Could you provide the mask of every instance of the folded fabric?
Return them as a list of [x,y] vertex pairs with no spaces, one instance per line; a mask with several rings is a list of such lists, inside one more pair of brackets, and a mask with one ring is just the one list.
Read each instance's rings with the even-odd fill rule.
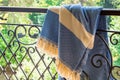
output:
[[83,7],[79,4],[76,4],[72,5],[67,5],[59,7],[53,7],[49,8],[46,16],[45,21],[43,25],[42,32],[40,33],[40,37],[37,43],[37,47],[42,50],[44,51],[56,59],[56,65],[58,73],[63,77],[64,77],[68,80],[80,80],[80,75],[82,71],[82,67],[87,64],[86,63],[88,56],[89,52],[94,46],[94,40],[96,31],[98,27],[98,24],[102,24],[104,23],[99,23],[100,13],[102,9],[103,8],[95,7]]
[[[85,65],[84,66],[83,68],[82,66],[82,71],[83,71],[80,76],[82,78],[79,80],[114,80],[112,76],[108,74],[110,74],[110,68],[111,64],[110,66],[105,59],[107,59],[110,64],[112,63],[111,60],[111,56],[109,52],[108,48],[104,42],[103,39],[107,42],[108,42],[108,37],[106,32],[98,31],[97,30],[97,34],[95,36],[94,45],[93,49],[87,51],[90,51],[86,53],[88,53],[88,57]],[[105,30],[107,29],[106,22],[106,16],[102,15],[100,15],[100,21],[98,25],[97,29],[101,30]],[[59,75],[59,79],[57,80],[67,80],[65,79],[60,76]],[[94,65],[98,66],[100,68],[96,68]],[[106,58],[101,57],[103,56]],[[101,62],[102,64],[99,63]],[[86,74],[83,73],[85,72]],[[93,62],[92,60],[93,58]],[[87,73],[87,77],[86,75]],[[99,37],[100,36],[102,37]]]

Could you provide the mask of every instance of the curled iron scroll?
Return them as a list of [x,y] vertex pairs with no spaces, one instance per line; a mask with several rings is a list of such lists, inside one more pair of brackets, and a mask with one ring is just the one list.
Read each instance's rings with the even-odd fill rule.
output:
[[118,34],[119,36],[120,34],[120,33],[116,32],[115,32],[111,34],[110,37],[110,41],[113,45],[117,45],[119,42],[119,40],[114,38],[113,37]]
[[120,78],[120,66],[113,66],[111,72],[112,76],[117,80],[119,80]]
[[[103,59],[107,62],[110,70],[109,69],[109,73],[108,80],[109,80],[111,76],[116,80],[119,80],[120,78],[120,66],[113,66],[113,64],[111,63],[113,63],[111,59],[111,62],[106,58],[107,57],[101,54],[96,54],[92,56],[91,60],[91,64],[96,68],[101,68],[103,65],[103,61],[101,60]],[[109,38],[110,38],[110,40],[111,44],[116,45],[120,42],[119,41],[118,39],[114,39],[114,37],[113,36],[117,34],[120,35],[120,32],[116,31],[118,32],[112,31],[102,31],[105,32],[112,32],[112,33]],[[100,36],[98,33],[97,36],[99,36],[100,39],[105,43],[108,50],[110,54],[112,60],[112,55],[108,44],[107,41],[103,40],[105,39],[101,37],[103,36]],[[98,57],[103,58],[101,59],[97,58]],[[95,60],[96,59],[98,60]]]
[[[40,30],[38,26],[31,26],[27,27],[24,25],[18,25],[15,29],[15,35],[18,42],[25,45],[33,45],[37,42],[35,40],[30,43],[28,43],[21,41],[22,39],[23,38],[28,36],[30,39],[37,39],[38,35],[39,37]],[[18,33],[17,31],[19,31],[19,28],[22,28],[22,31]],[[36,29],[37,31],[33,33],[33,31],[32,33],[33,29]]]

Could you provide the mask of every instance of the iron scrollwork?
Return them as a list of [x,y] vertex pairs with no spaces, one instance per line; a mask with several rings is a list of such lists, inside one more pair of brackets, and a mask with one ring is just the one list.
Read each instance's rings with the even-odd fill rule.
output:
[[[2,49],[0,49],[0,59],[3,58],[6,63],[6,65],[4,67],[0,66],[0,69],[3,71],[1,72],[0,70],[0,75],[2,73],[4,73],[4,75],[8,80],[12,78],[13,75],[14,75],[17,80],[19,80],[16,75],[18,73],[16,72],[19,67],[21,69],[23,74],[24,74],[25,79],[30,79],[30,77],[34,71],[34,70],[38,70],[37,71],[40,76],[39,79],[43,79],[44,80],[44,75],[47,70],[48,70],[48,71],[51,75],[52,79],[53,78],[55,77],[57,73],[56,72],[54,76],[53,77],[49,69],[50,68],[49,65],[51,65],[52,61],[53,63],[54,61],[53,59],[47,67],[47,65],[44,60],[44,55],[40,55],[40,54],[36,47],[32,46],[36,43],[36,40],[39,35],[40,31],[40,27],[39,27],[35,25],[16,25],[16,26],[13,30],[9,30],[7,34],[11,40],[7,41],[2,33],[0,33],[0,37],[3,41],[5,45],[5,47],[2,51]],[[98,57],[99,57],[105,60],[107,63],[110,69],[108,77],[108,80],[109,80],[109,79],[112,75],[113,77],[114,78],[118,80],[120,79],[120,66],[113,66],[113,62],[108,60],[105,55],[100,54],[97,54],[93,55],[91,59],[91,65],[92,63],[93,67],[97,68],[101,68],[102,67],[104,63],[101,59],[97,58]],[[23,64],[24,63],[22,63],[24,59],[26,56],[30,59],[32,64],[33,64],[34,67],[31,72],[27,74],[22,68]],[[101,30],[101,32],[107,32],[112,33],[109,38],[110,38],[109,41],[112,45],[116,45],[119,44],[119,40],[118,39],[114,39],[114,37],[116,34],[120,35],[120,32],[118,31],[109,31]],[[112,55],[110,50],[108,42],[98,34],[96,35],[103,41],[107,48],[109,53],[110,53],[111,59],[112,59]],[[38,66],[41,61],[43,62],[46,68],[43,72],[40,72],[38,68],[39,68]],[[36,53],[40,58],[36,64],[34,61],[33,59],[32,61],[32,57],[31,54],[33,54]],[[14,73],[13,74],[9,76],[7,76],[6,71],[7,66],[10,66],[10,70]],[[18,62],[17,55],[16,53],[19,51],[22,55],[22,56],[20,60]],[[8,49],[11,55],[9,59],[9,61],[6,57],[6,52]],[[12,59],[14,59],[17,65],[16,66],[13,70],[12,64]],[[23,41],[22,39],[25,38],[29,39],[28,43]],[[87,76],[88,76],[86,72],[82,72]],[[13,47],[16,49],[12,50],[12,48]],[[34,31],[36,32],[33,32]]]
[[114,38],[115,35],[120,35],[120,32],[116,32],[118,31],[114,32],[113,32],[110,37],[110,41],[113,45],[117,45],[119,42],[119,40]]
[[[14,28],[16,29],[13,28],[13,30],[8,30],[6,35],[7,35],[8,38],[9,36],[9,40],[7,40],[5,36],[3,35],[5,34],[0,33],[0,37],[4,45],[5,45],[3,49],[0,49],[0,55],[1,53],[0,58],[1,62],[3,60],[5,64],[1,65],[0,66],[0,70],[1,68],[0,74],[4,73],[3,74],[4,76],[7,80],[12,79],[13,74],[16,78],[18,80],[17,76],[16,75],[17,72],[16,72],[18,68],[21,68],[21,69],[23,73],[26,77],[27,78],[26,74],[22,68],[22,61],[23,61],[27,54],[28,50],[27,46],[25,45],[30,45],[35,44],[35,42],[30,44],[25,44],[24,42],[20,41],[20,39],[18,38],[22,38],[26,36],[27,36],[27,30],[28,32],[30,37],[31,35],[30,31],[31,29],[32,31],[33,26],[28,28],[27,28],[23,25],[16,25],[18,26]],[[18,32],[20,27],[23,29],[21,35],[20,33],[20,36]],[[16,58],[21,54],[19,53],[23,53],[20,55],[22,56],[21,59]],[[16,63],[16,66],[14,67],[11,65],[13,64]],[[8,70],[10,74],[11,73],[9,76],[8,72]],[[38,30],[38,27],[34,27],[37,28]],[[25,55],[22,54],[25,53]],[[30,29],[29,30],[28,30],[26,29]],[[20,37],[18,37],[19,35]],[[31,48],[33,49],[33,47]],[[33,50],[32,51],[33,54]],[[23,34],[24,33],[26,34]],[[7,56],[8,55],[10,56]]]
[[[25,45],[33,45],[37,42],[35,40],[34,42],[35,38],[36,40],[39,35],[40,31],[39,27],[35,25],[33,27],[33,25],[29,27],[25,28],[27,27],[23,25],[18,25],[15,29],[15,35],[18,42]],[[34,39],[34,40],[29,43],[28,43],[21,41],[20,37],[21,38],[26,37],[28,36],[29,39]],[[22,31],[18,33],[17,30],[18,32],[21,27],[22,29]],[[36,30],[37,31],[32,33],[32,31],[33,31]],[[32,30],[33,28],[34,30]]]
[[117,80],[119,80],[120,78],[120,66],[113,66],[111,70],[111,73],[113,77]]
[[[35,80],[41,80],[39,79],[46,80],[46,73],[47,73],[51,74],[48,76],[55,80],[57,75],[57,72],[54,72],[49,69],[51,68],[50,66],[54,64],[54,59],[49,59],[49,61],[44,61],[48,58],[44,58],[45,56],[45,54],[40,54],[40,53],[35,46],[38,37],[40,33],[40,30],[41,26],[37,25],[19,24],[12,24],[0,23],[1,25],[5,25],[6,28],[10,27],[10,31],[9,29],[6,30],[7,34],[5,32],[5,36],[1,31],[0,34],[0,39],[4,45],[4,46],[2,49],[0,46],[0,61],[2,61],[3,60],[5,64],[4,65],[0,64],[0,75],[3,74],[6,80],[20,80],[18,79],[27,80],[33,80],[31,76],[35,75],[34,76],[38,75]],[[32,65],[30,70],[28,71],[27,71],[22,67],[28,66],[25,64],[24,63],[27,59],[28,63],[30,60],[30,63],[28,64]],[[7,71],[8,71],[7,67],[8,69],[9,67],[9,72],[10,70],[12,74],[9,75]],[[20,79],[19,71],[22,77]],[[43,69],[41,66],[41,65],[45,67]],[[7,37],[9,38],[7,41]],[[7,56],[8,55],[10,56]]]
[[[113,63],[112,59],[113,61],[112,57],[112,53],[111,53],[108,41],[106,41],[103,37],[98,34],[96,35],[100,37],[99,38],[103,41],[107,48],[110,54],[111,59],[111,63],[107,58],[107,57],[101,54],[96,54],[92,56],[91,60],[91,64],[96,68],[101,68],[102,67],[104,62],[101,60],[104,59],[107,63],[108,65],[110,70],[109,71],[108,80],[109,80],[111,76],[116,80],[119,80],[120,78],[120,66],[114,66]],[[104,32],[112,33],[110,36],[109,34],[110,38],[109,36],[110,40],[109,38],[110,41],[109,42],[113,45],[117,45],[119,42],[119,40],[114,38],[115,35],[120,35],[120,31],[111,31],[103,30],[99,30],[97,31]],[[97,57],[103,58],[101,59],[97,58],[97,60],[95,60],[96,58]]]

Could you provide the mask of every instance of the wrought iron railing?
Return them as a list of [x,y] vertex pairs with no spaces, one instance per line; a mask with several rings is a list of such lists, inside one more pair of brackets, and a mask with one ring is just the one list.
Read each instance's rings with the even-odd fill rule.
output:
[[[37,49],[35,45],[41,29],[41,25],[37,24],[24,24],[2,23],[0,21],[0,25],[4,27],[1,31],[0,34],[0,79],[3,80],[57,80],[57,73],[55,70],[54,61],[56,60],[50,58],[46,55]],[[101,67],[103,63],[100,59],[96,60],[96,64],[94,61],[95,57],[102,57],[108,64],[110,68],[109,73],[108,80],[111,75],[117,80],[119,80],[120,78],[120,66],[113,66],[113,60],[109,61],[108,60],[104,55],[98,54],[96,54],[92,56],[91,63],[95,68],[99,68]],[[29,8],[11,7],[0,7],[0,11],[3,12],[33,12],[42,13],[46,13],[47,9],[41,8]],[[110,43],[114,45],[118,45],[120,40],[114,39],[114,37],[113,36],[117,34],[120,35],[120,31],[101,30],[99,30],[96,32],[111,33],[109,39]],[[101,13],[101,15],[120,15],[120,10],[116,10],[104,9]],[[112,59],[111,51],[109,47],[108,42],[103,39],[102,36],[96,33],[99,38],[103,41],[110,54],[110,55]],[[3,20],[8,20],[1,17],[0,19]],[[86,74],[87,76],[87,73]]]

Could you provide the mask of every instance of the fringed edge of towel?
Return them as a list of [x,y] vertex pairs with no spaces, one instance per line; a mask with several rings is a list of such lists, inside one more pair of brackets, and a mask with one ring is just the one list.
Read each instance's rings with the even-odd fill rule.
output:
[[57,58],[56,61],[56,65],[58,73],[63,77],[64,77],[68,80],[80,80],[80,73],[79,73],[75,71],[73,71],[65,65]]
[[56,45],[43,38],[39,38],[37,44],[38,49],[39,49],[43,52],[44,52],[52,57],[55,57],[55,59],[58,55],[58,49]]
[[54,44],[47,40],[43,38],[39,38],[37,44],[37,48],[39,48],[39,49],[52,57],[55,57],[56,61],[54,62],[56,62],[56,66],[57,70],[60,75],[68,80],[80,80],[80,73],[73,71],[61,62],[59,58],[58,60],[58,47]]

